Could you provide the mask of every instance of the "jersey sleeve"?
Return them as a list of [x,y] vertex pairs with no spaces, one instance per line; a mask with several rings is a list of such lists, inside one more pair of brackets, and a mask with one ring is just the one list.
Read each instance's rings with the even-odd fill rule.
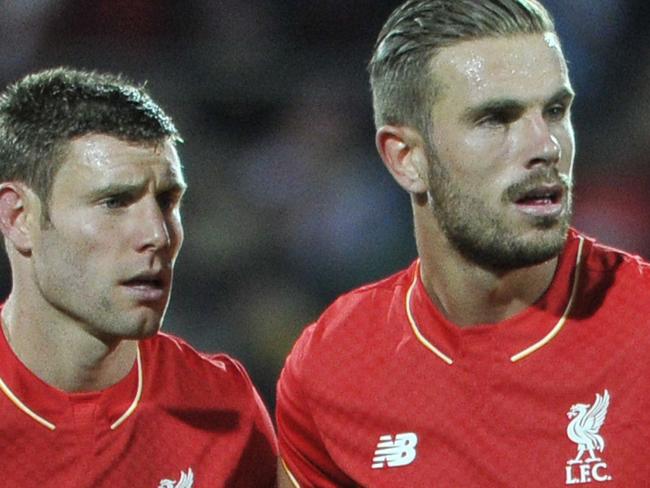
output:
[[276,414],[280,455],[285,467],[300,487],[332,488],[346,486],[354,486],[353,482],[339,469],[329,454],[314,419],[314,414],[318,406],[311,402],[301,379],[305,373],[305,362],[313,338],[314,326],[312,325],[303,334],[288,357],[278,382]]

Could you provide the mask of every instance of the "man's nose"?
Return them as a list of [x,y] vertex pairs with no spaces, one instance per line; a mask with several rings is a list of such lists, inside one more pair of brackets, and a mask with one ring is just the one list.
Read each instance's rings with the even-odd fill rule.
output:
[[530,153],[527,158],[529,167],[540,164],[548,165],[551,164],[557,164],[561,157],[561,147],[558,139],[552,132],[548,122],[541,114],[539,114],[524,119],[525,129],[524,139],[527,143],[528,149]]
[[163,212],[154,198],[144,200],[141,215],[138,216],[140,221],[136,224],[139,231],[140,240],[138,244],[139,250],[158,250],[170,246],[171,241],[168,223]]

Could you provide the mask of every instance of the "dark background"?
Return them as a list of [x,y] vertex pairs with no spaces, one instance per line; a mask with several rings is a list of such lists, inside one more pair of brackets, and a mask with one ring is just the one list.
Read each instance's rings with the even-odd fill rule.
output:
[[[405,267],[415,256],[408,196],[393,183],[376,153],[366,66],[376,34],[398,0],[36,0],[13,2],[0,0],[0,80],[3,86],[32,71],[60,65],[123,73],[138,82],[146,81],[155,99],[173,116],[186,141],[180,149],[189,186],[184,212],[186,241],[178,262],[175,286],[164,330],[178,334],[202,350],[228,352],[244,362],[269,406],[273,408],[275,383],[284,359],[297,335],[337,294]],[[650,234],[647,222],[650,196],[650,18],[647,0],[546,0],[555,17],[578,96],[573,117],[579,142],[576,163],[576,226],[604,242],[650,257]],[[6,258],[0,264],[0,294],[6,297],[11,285]]]

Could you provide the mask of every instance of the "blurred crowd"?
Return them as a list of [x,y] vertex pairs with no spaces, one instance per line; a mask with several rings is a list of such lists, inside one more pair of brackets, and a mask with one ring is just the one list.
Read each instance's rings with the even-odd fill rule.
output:
[[[123,73],[135,81],[147,83],[153,96],[174,118],[186,142],[180,149],[190,190],[183,211],[187,238],[177,265],[175,287],[165,327],[204,351],[226,351],[244,362],[270,407],[274,407],[275,383],[284,359],[297,335],[335,296],[355,286],[385,276],[408,264],[415,256],[408,198],[392,181],[376,153],[366,66],[379,27],[400,0],[33,0],[22,2],[0,2],[0,80],[3,86],[31,71],[60,65]],[[646,0],[545,0],[555,17],[578,95],[573,116],[579,145],[576,166],[576,226],[606,243],[650,258],[650,234],[646,220],[650,204],[650,6]],[[7,262],[0,262],[0,291],[4,298],[11,287]]]

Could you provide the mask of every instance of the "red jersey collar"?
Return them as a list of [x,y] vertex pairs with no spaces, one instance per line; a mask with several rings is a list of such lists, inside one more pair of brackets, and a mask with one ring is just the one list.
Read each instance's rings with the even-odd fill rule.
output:
[[419,342],[446,363],[451,365],[458,359],[489,349],[495,356],[504,357],[512,362],[516,362],[528,356],[548,343],[561,331],[571,311],[578,289],[582,264],[587,251],[584,247],[585,238],[571,230],[564,250],[559,257],[556,272],[549,287],[539,300],[526,309],[512,317],[495,324],[477,324],[470,327],[460,327],[446,319],[434,304],[428,294],[421,279],[419,259],[409,269],[410,282],[405,298],[405,309],[411,329]]
[[49,385],[32,373],[20,360],[9,345],[2,328],[0,326],[0,396],[4,396],[19,409],[32,419],[50,430],[55,430],[59,425],[73,422],[78,423],[80,419],[75,419],[75,411],[92,411],[92,421],[101,423],[112,430],[116,429],[131,415],[139,403],[142,393],[143,383],[142,362],[139,345],[134,366],[126,377],[114,385],[101,391],[77,393],[69,393]]

